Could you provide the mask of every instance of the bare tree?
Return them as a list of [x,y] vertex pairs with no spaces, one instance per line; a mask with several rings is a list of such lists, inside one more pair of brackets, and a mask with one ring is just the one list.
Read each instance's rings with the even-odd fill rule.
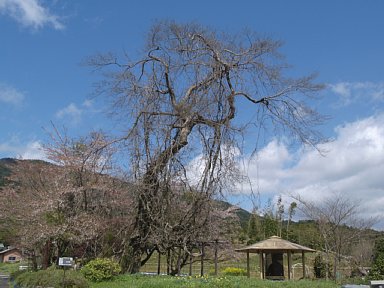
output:
[[286,239],[289,240],[289,226],[296,211],[295,210],[297,207],[297,203],[295,202],[291,202],[289,207],[288,210],[288,217],[286,227]]
[[370,239],[370,237],[372,237],[371,233],[363,233],[365,234],[360,236],[363,236],[358,238],[352,246],[351,249],[351,254],[353,261],[353,263],[360,272],[364,275],[365,272],[368,273],[364,267],[369,267],[372,263],[372,258],[374,247],[374,240]]
[[[365,219],[359,216],[359,211],[360,207],[359,202],[353,201],[344,194],[335,194],[323,200],[319,203],[306,200],[300,197],[295,197],[299,204],[298,209],[303,212],[305,216],[317,222],[317,224],[324,243],[324,249],[328,259],[327,265],[329,265],[331,257],[333,258],[333,276],[336,277],[336,273],[338,269],[342,256],[350,253],[351,245],[355,245],[359,241],[361,237],[374,223],[374,219]],[[328,278],[329,267],[326,268],[326,277]]]
[[[98,92],[108,96],[111,102],[111,114],[117,116],[126,133],[115,141],[125,147],[126,165],[130,167],[131,180],[140,186],[137,196],[135,231],[130,240],[131,251],[129,257],[132,261],[127,269],[132,272],[137,272],[142,264],[142,257],[153,238],[164,239],[166,235],[159,236],[159,230],[171,235],[178,231],[183,231],[184,236],[178,239],[177,246],[184,246],[191,238],[184,235],[192,235],[210,221],[210,200],[228,185],[240,180],[236,168],[236,156],[246,123],[232,121],[241,113],[241,107],[253,106],[253,123],[257,126],[289,133],[302,143],[315,146],[325,140],[315,129],[324,119],[306,104],[306,100],[323,87],[313,83],[313,76],[296,79],[287,78],[282,74],[287,66],[277,51],[282,43],[247,32],[233,35],[222,33],[194,24],[178,24],[171,22],[157,22],[149,32],[144,52],[137,60],[132,60],[127,56],[121,60],[113,54],[98,55],[89,59],[88,64],[104,72],[104,80],[100,83]],[[172,200],[181,194],[190,193],[194,195],[188,207],[180,212],[180,222],[171,225],[166,217],[173,208]],[[191,180],[189,167],[193,161],[199,160],[199,170]],[[175,183],[184,185],[177,193],[173,188]],[[200,234],[209,239],[209,231]]]

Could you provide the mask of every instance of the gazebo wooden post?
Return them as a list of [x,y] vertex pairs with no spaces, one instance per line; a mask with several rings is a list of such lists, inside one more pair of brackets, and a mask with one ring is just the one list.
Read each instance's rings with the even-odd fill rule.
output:
[[261,278],[262,280],[265,279],[265,268],[264,253],[262,250],[260,253],[260,264],[261,274]]
[[288,272],[287,270],[288,276],[288,280],[291,280],[292,263],[292,254],[291,250],[288,250],[287,255],[288,253],[287,261],[288,259]]
[[262,261],[262,252],[259,252],[259,261],[260,275],[260,279],[263,279],[263,274],[262,270],[263,272]]
[[303,279],[307,278],[306,277],[306,273],[305,260],[305,253],[306,252],[302,251],[302,261],[303,275]]
[[247,277],[250,278],[250,254],[248,249],[247,252]]

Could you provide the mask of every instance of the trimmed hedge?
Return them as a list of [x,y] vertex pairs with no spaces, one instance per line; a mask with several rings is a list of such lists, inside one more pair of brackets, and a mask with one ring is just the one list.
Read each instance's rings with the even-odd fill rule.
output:
[[64,270],[53,268],[48,268],[50,269],[33,272],[26,271],[22,273],[15,278],[15,283],[22,287],[28,288],[37,287],[46,287],[63,288],[61,287],[70,288],[89,288],[88,282],[81,274],[76,271],[71,270],[65,271],[65,278],[64,275]]
[[115,276],[119,274],[121,271],[120,265],[116,262],[110,259],[104,258],[98,258],[93,260],[92,260],[84,266],[81,270],[81,271],[85,278],[89,280],[94,282],[98,282],[111,279]]

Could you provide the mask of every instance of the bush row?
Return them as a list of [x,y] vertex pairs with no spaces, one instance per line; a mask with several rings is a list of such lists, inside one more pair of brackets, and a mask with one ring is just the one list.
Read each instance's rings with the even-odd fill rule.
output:
[[32,287],[43,287],[88,288],[89,286],[88,280],[95,282],[110,280],[121,272],[119,264],[109,259],[99,258],[89,262],[79,271],[70,270],[66,271],[62,269],[56,269],[56,267],[52,267],[46,270],[42,270],[34,272],[28,271],[18,271],[12,274],[12,277],[17,285],[27,288]]

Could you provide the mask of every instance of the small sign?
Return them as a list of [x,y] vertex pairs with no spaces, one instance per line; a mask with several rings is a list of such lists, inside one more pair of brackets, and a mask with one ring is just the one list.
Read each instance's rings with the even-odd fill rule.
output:
[[59,260],[59,266],[72,266],[73,264],[73,258],[71,257],[60,257]]

